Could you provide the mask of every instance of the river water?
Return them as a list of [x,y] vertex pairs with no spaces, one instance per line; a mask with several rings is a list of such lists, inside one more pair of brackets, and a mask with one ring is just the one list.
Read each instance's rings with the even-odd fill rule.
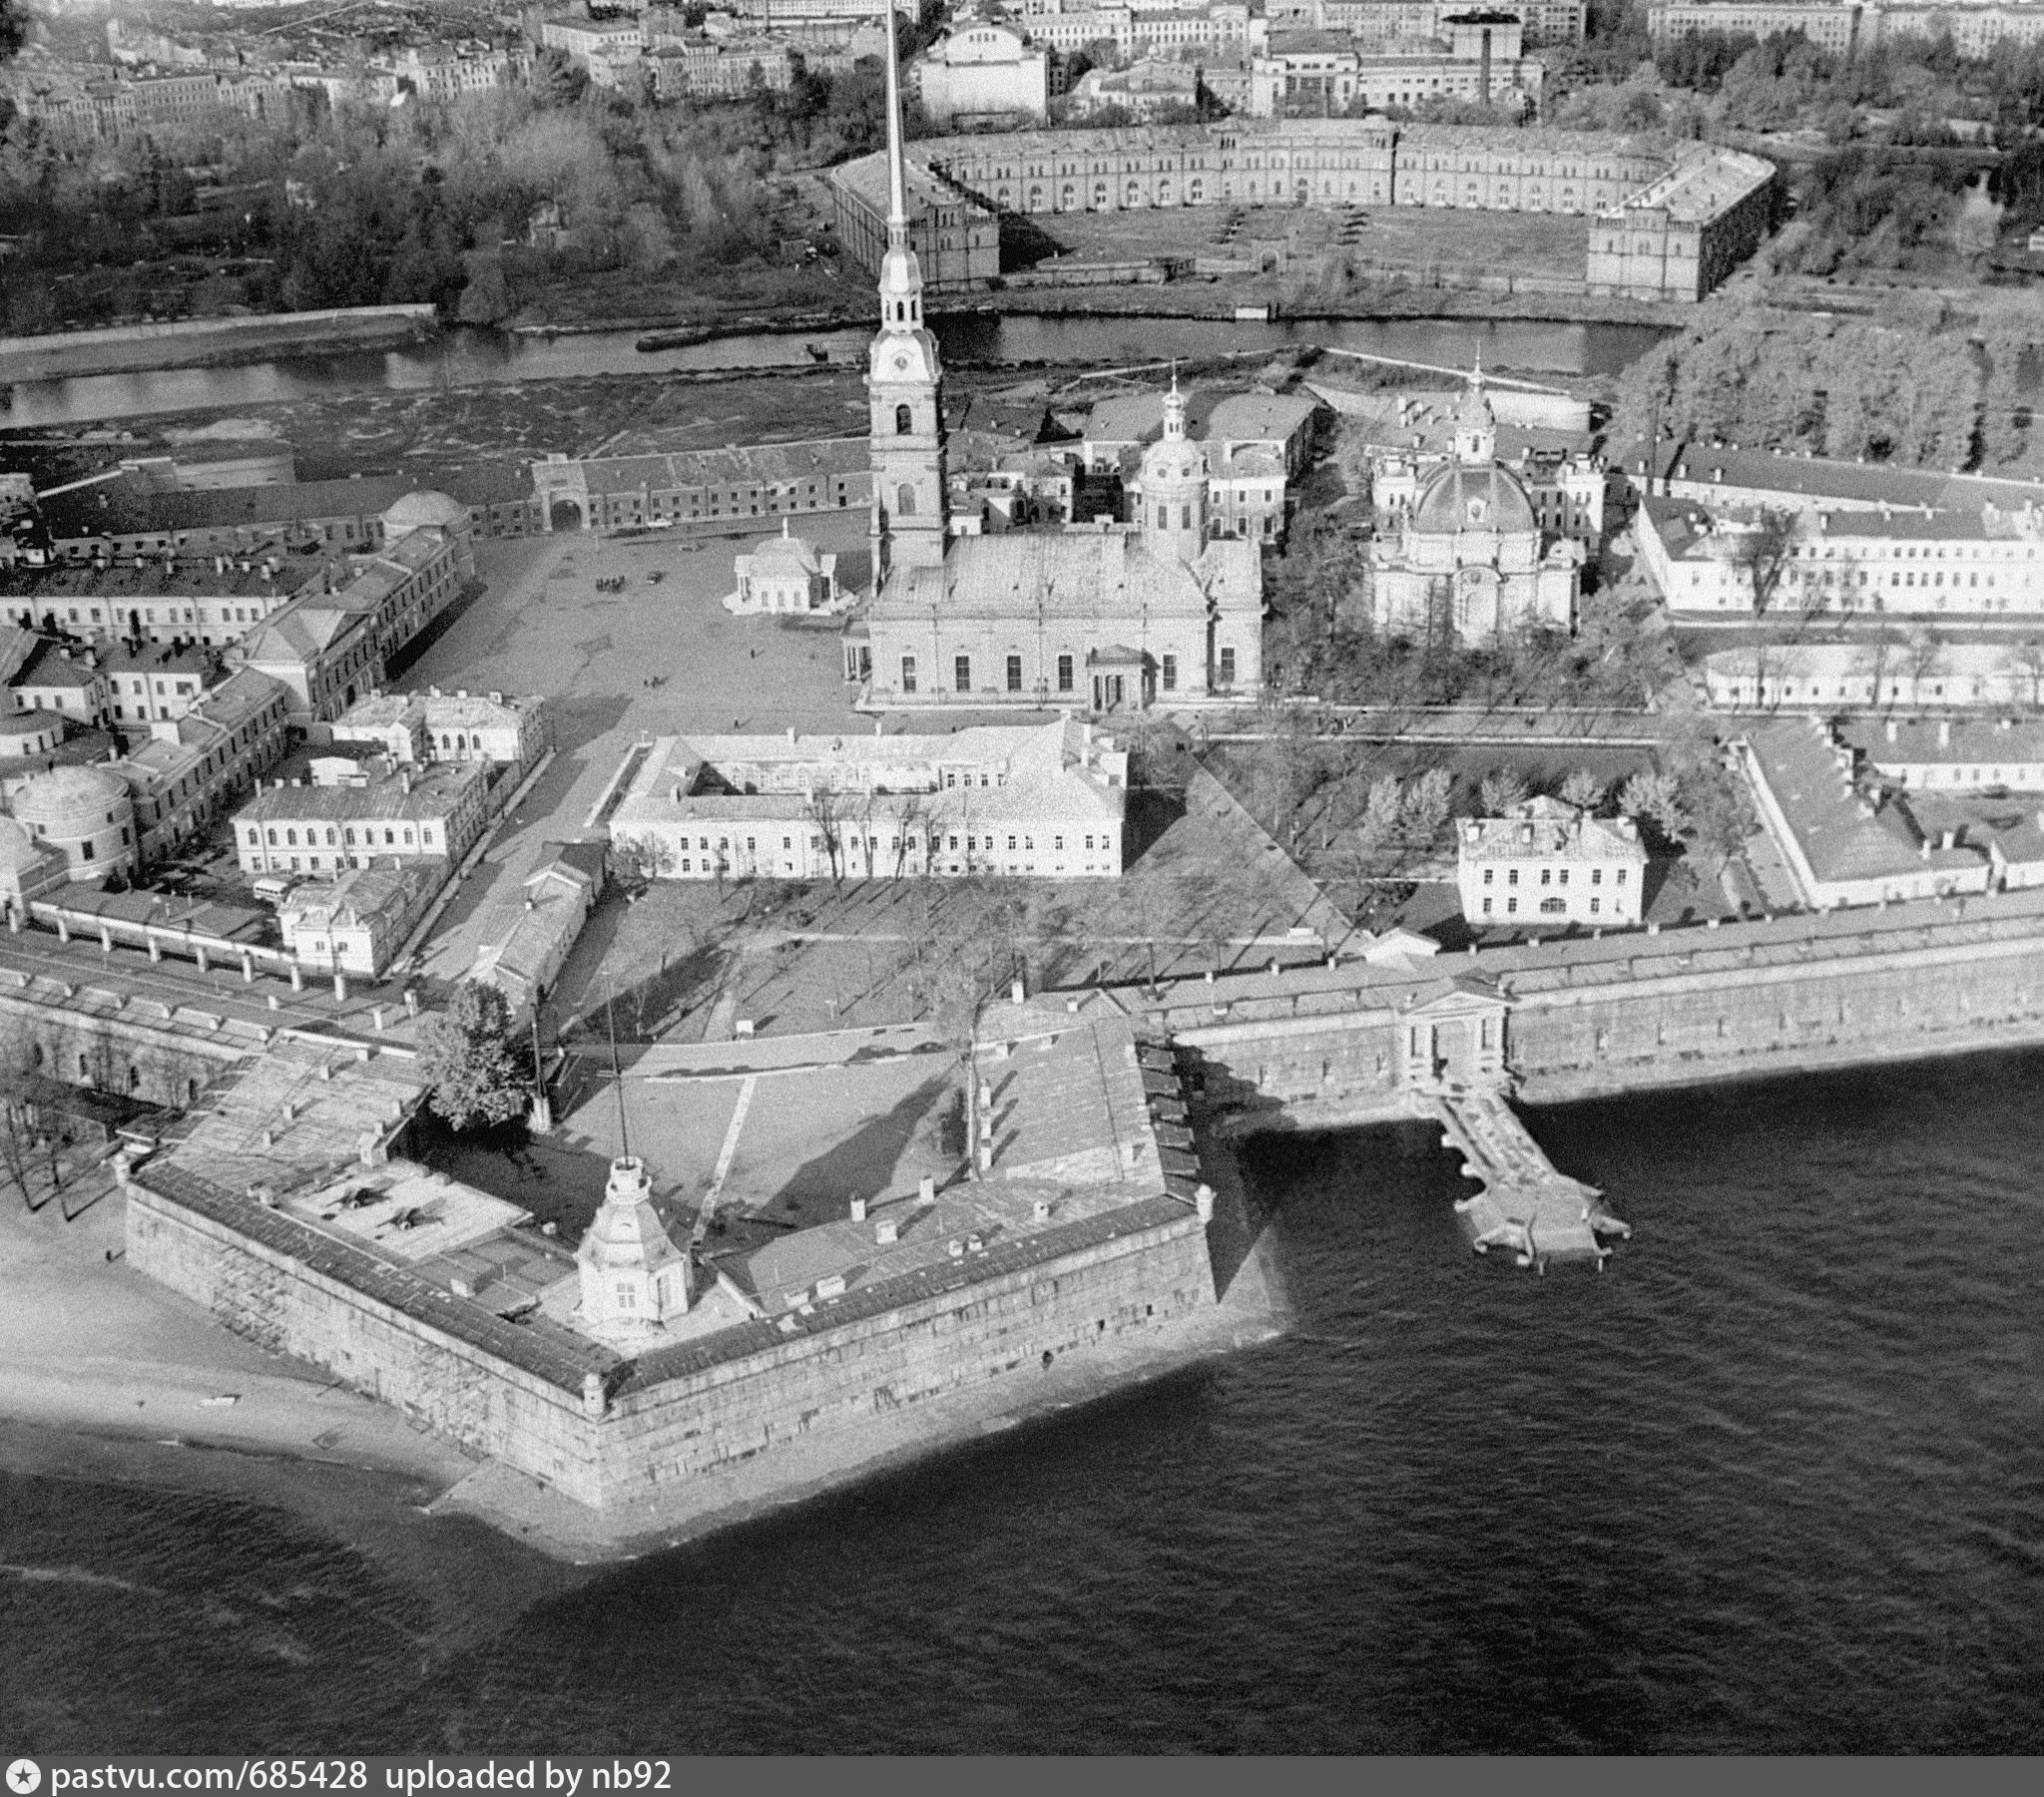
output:
[[1537,1112],[1531,1123],[1559,1165],[1602,1186],[1638,1232],[1605,1274],[1558,1268],[1544,1279],[1466,1251],[1450,1212],[1461,1179],[1427,1128],[1362,1131],[1263,1143],[1249,1159],[1297,1316],[1285,1339],[659,1558],[565,1582],[461,1523],[405,1523],[412,1561],[355,1551],[277,1510],[17,1475],[1,1481],[0,1736],[20,1750],[1539,1749],[2035,1750],[2044,1746],[2044,1057],[2012,1055]]
[[[539,379],[807,365],[807,342],[826,348],[832,362],[861,364],[872,332],[859,328],[811,335],[769,334],[728,337],[678,350],[641,354],[636,329],[539,339],[471,329],[452,329],[428,344],[387,351],[300,355],[225,368],[189,368],[16,383],[5,422],[17,426],[94,424],[113,418],[225,406],[255,406],[363,391],[401,391]],[[1335,321],[1259,324],[1187,318],[1066,318],[964,314],[933,320],[944,351],[951,359],[1112,365],[1315,344],[1466,368],[1480,348],[1485,366],[1561,373],[1617,373],[1661,334],[1648,326],[1468,320]]]

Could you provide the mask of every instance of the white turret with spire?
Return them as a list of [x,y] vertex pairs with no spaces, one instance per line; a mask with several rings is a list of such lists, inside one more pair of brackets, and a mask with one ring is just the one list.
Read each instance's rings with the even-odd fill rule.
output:
[[1151,549],[1188,565],[1197,564],[1208,537],[1210,484],[1208,462],[1202,447],[1189,438],[1186,396],[1181,392],[1174,363],[1170,388],[1165,398],[1162,437],[1142,454],[1133,516]]
[[1494,409],[1485,394],[1479,344],[1466,392],[1457,407],[1454,436],[1454,454],[1456,461],[1465,465],[1478,465],[1494,462],[1496,455],[1496,421]]
[[882,322],[869,352],[868,386],[874,499],[874,569],[876,581],[888,566],[941,565],[946,534],[946,483],[941,402],[941,362],[936,340],[925,323],[922,273],[908,236],[907,182],[902,136],[897,45],[889,17],[885,51],[889,196],[888,244],[882,259],[878,289]]
[[642,1159],[626,1154],[612,1160],[606,1193],[576,1252],[582,1294],[576,1322],[584,1331],[616,1345],[627,1346],[656,1340],[672,1321],[688,1313],[691,1298],[689,1255],[672,1240],[653,1205],[650,1176]]

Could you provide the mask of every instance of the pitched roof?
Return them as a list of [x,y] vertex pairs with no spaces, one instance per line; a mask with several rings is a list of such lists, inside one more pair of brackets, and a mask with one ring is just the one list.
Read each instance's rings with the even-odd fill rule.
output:
[[1769,721],[1749,732],[1747,738],[1758,766],[1813,872],[1823,881],[1874,879],[1931,868],[1972,869],[1980,864],[1982,853],[1975,848],[1930,849],[1926,856],[1916,828],[1898,804],[1856,791],[1849,770],[1851,751],[1834,745],[1825,728],[1813,718]]
[[1117,631],[1140,616],[1206,617],[1209,589],[1225,608],[1261,603],[1261,566],[1259,548],[1247,540],[1221,539],[1207,545],[1197,572],[1172,557],[1153,553],[1140,532],[1078,529],[1058,532],[1018,532],[954,538],[940,567],[900,566],[891,569],[868,614],[874,621],[925,617],[936,611],[954,621],[963,618],[1073,620]]

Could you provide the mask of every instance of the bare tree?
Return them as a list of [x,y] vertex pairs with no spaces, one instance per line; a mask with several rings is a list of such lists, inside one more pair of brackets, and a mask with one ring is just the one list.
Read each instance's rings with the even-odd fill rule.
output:
[[2028,687],[2027,703],[2032,710],[2044,708],[2044,639],[2026,638],[2008,648],[2004,659],[2011,675],[2023,681]]
[[[1867,677],[1870,705],[1877,706],[1898,695],[1889,688],[1896,661],[1905,644],[1892,630],[1880,629],[1864,640],[1854,660],[1853,669]],[[2040,645],[2038,667],[2040,676],[2044,676],[2044,645]]]
[[1770,611],[1792,557],[1799,514],[1792,509],[1761,507],[1751,525],[1737,534],[1730,566],[1746,576],[1751,586],[1755,616],[1762,617]]
[[1912,634],[1902,654],[1903,671],[1910,684],[1910,703],[1922,703],[1924,682],[1944,672],[1944,645],[1926,630]]
[[32,1049],[18,1037],[12,1036],[0,1048],[0,1172],[12,1183],[31,1212],[41,1207],[33,1189],[34,1152],[38,1139],[38,1107]]
[[845,873],[843,855],[843,818],[840,796],[833,788],[826,785],[813,787],[808,795],[807,815],[827,854],[833,890],[841,895]]

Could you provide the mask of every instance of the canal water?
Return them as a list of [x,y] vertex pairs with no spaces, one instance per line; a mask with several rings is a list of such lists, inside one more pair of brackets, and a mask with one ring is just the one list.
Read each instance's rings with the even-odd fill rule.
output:
[[2034,1750],[2044,1746],[2044,1056],[2012,1055],[1536,1112],[1531,1123],[1559,1166],[1599,1184],[1637,1232],[1604,1275],[1559,1267],[1543,1278],[1467,1252],[1452,1220],[1457,1171],[1421,1127],[1270,1140],[1249,1157],[1296,1315],[1287,1338],[659,1558],[577,1578],[528,1563],[469,1524],[404,1522],[404,1552],[360,1551],[277,1509],[43,1478],[0,1478],[0,1734],[17,1750],[744,1750],[748,1749]]
[[[295,355],[231,367],[162,370],[16,383],[4,422],[16,426],[83,425],[115,418],[215,407],[252,406],[363,391],[416,391],[430,388],[586,376],[803,366],[811,361],[807,345],[814,342],[837,363],[861,364],[872,332],[864,327],[819,333],[740,335],[649,355],[636,349],[637,329],[542,338],[463,328],[452,329],[429,343],[387,351]],[[1190,318],[1061,318],[971,313],[937,317],[932,323],[947,356],[957,360],[1113,365],[1317,344],[1454,366],[1468,366],[1480,349],[1485,366],[1562,373],[1616,373],[1661,335],[1647,326],[1468,320],[1422,320],[1250,323]]]

